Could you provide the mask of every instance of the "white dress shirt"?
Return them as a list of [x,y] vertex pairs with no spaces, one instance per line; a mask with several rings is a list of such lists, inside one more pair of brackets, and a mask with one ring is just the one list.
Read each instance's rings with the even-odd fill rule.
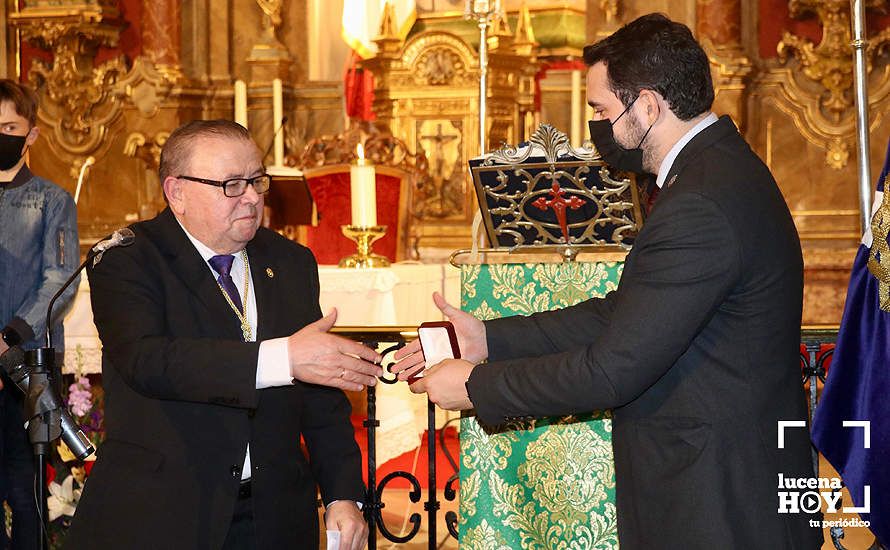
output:
[[[256,373],[256,388],[260,389],[277,386],[286,386],[292,384],[292,380],[287,342],[288,337],[281,337],[260,342]],[[252,341],[255,341],[259,321],[251,269],[246,273],[250,281],[248,296],[244,297],[245,268],[243,258],[240,251],[233,254],[234,258],[230,273],[245,308],[248,322],[250,326]],[[217,255],[214,251],[193,236],[183,226],[183,230],[203,259],[215,280],[220,276],[209,264],[210,258]],[[250,479],[251,473],[250,452],[248,443],[244,464],[242,470],[242,480]],[[232,315],[237,317],[233,310]]]
[[699,133],[719,119],[715,113],[710,113],[705,118],[698,123],[680,138],[669,151],[663,160],[659,168],[656,180],[656,184],[659,188],[663,188],[667,176],[676,158],[685,146]]

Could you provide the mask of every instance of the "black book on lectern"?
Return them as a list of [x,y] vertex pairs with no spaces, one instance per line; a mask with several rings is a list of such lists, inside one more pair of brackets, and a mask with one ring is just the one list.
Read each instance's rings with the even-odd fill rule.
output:
[[593,148],[572,148],[565,134],[546,124],[541,124],[526,144],[517,147],[505,146],[483,157],[470,160],[469,164],[488,240],[492,247],[518,252],[557,251],[572,257],[580,251],[605,251],[626,250],[630,248],[643,222],[640,191],[632,174],[617,173],[607,166]]

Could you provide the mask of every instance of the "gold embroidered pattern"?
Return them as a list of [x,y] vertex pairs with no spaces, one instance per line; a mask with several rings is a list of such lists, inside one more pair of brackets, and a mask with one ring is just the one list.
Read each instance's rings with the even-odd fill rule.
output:
[[475,550],[512,550],[505,540],[500,531],[494,528],[488,521],[483,519],[479,526],[474,529],[469,529],[466,533],[461,535],[461,546],[467,548]]
[[614,266],[614,261],[608,264],[593,263],[537,264],[532,277],[541,287],[549,292],[551,300],[551,307],[566,307],[587,299],[602,289],[607,293],[617,288],[617,284],[608,280],[609,274],[606,268]]
[[881,205],[873,215],[871,225],[873,238],[868,266],[870,273],[877,279],[879,287],[879,302],[881,310],[890,313],[890,245],[888,245],[888,234],[890,234],[890,193],[887,186],[890,176],[884,180],[885,186]]
[[[511,457],[513,449],[512,445],[519,439],[515,432],[488,435],[478,422],[461,422],[461,445],[462,451],[461,462],[464,467],[482,471],[489,470],[502,470],[507,467],[508,461]],[[466,491],[462,491],[462,499],[464,499]]]
[[607,499],[606,488],[614,486],[614,465],[610,445],[585,423],[575,423],[555,426],[529,445],[526,454],[526,463],[519,465],[519,474],[533,490],[533,495],[540,506],[549,511],[557,522],[583,522]]
[[[498,426],[482,426],[473,416],[461,418],[461,487],[460,518],[461,548],[466,550],[541,549],[611,550],[618,547],[614,471],[611,443],[612,422],[608,411],[597,411],[589,414],[537,419],[517,418]],[[480,318],[488,319],[519,313],[525,314],[567,306],[593,296],[601,296],[616,287],[624,264],[612,262],[551,264],[505,264],[461,265],[462,308]]]
[[491,307],[487,301],[483,301],[476,309],[471,311],[474,317],[481,320],[488,320],[500,317],[500,315]]
[[549,294],[538,292],[533,282],[525,280],[525,270],[523,265],[494,264],[489,266],[489,271],[492,283],[492,297],[501,300],[502,306],[520,315],[528,315],[537,311],[545,311],[551,309]]

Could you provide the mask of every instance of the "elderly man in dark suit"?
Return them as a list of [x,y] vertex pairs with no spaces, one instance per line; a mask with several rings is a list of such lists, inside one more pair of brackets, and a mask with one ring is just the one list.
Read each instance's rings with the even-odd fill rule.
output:
[[[264,193],[270,187],[260,153],[245,128],[228,121],[195,121],[178,129],[169,136],[161,154],[160,177],[169,207],[152,220],[133,224],[134,245],[111,250],[89,272],[94,319],[102,342],[107,434],[66,540],[67,548],[163,548],[167,549],[318,548],[319,537],[316,504],[317,486],[326,507],[326,528],[341,532],[341,550],[363,548],[368,531],[358,505],[365,495],[360,473],[361,459],[349,419],[350,406],[341,389],[360,390],[381,375],[378,354],[361,345],[326,333],[336,320],[336,310],[322,319],[318,303],[319,280],[312,252],[260,226]],[[301,450],[301,436],[309,456]]]
[[[802,300],[802,254],[791,215],[769,171],[741,137],[732,121],[709,112],[714,96],[707,57],[687,27],[656,14],[641,17],[586,50],[588,101],[595,113],[590,130],[596,146],[607,162],[617,168],[655,174],[661,192],[626,261],[619,287],[609,295],[559,311],[481,322],[434,297],[438,305],[456,326],[464,360],[447,360],[432,368],[413,388],[449,410],[475,408],[480,420],[497,425],[510,417],[577,413],[612,408],[619,540],[622,548],[751,550],[756,548],[807,550],[821,547],[821,529],[808,523],[818,515],[779,512],[778,477],[813,477],[807,430],[788,431],[782,449],[777,443],[777,422],[808,418],[797,361]],[[401,349],[400,376],[406,377],[422,365],[418,344]]]

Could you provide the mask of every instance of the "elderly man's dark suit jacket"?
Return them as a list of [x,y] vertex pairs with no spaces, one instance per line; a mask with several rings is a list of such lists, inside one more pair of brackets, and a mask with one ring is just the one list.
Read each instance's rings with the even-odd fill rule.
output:
[[807,430],[788,430],[784,449],[777,449],[777,421],[807,419],[798,360],[802,298],[802,257],[796,230],[782,196],[768,170],[739,135],[733,123],[725,116],[693,138],[676,159],[654,208],[626,260],[619,288],[604,299],[595,299],[560,311],[486,322],[490,363],[474,370],[467,387],[480,419],[491,424],[522,415],[554,415],[612,408],[619,538],[622,549],[819,549],[822,530],[807,527],[808,515],[778,514],[778,475],[812,477]]
[[[318,530],[315,483],[319,483],[325,503],[337,499],[363,500],[359,453],[349,420],[350,405],[342,391],[304,384],[258,390],[254,388],[259,343],[242,343],[239,322],[223,297],[213,275],[168,209],[151,221],[134,224],[135,242],[131,247],[110,250],[89,274],[94,317],[103,346],[103,376],[107,433],[65,544],[71,549],[217,549],[221,547],[232,518],[248,442],[252,464],[253,506],[258,548],[317,548]],[[288,335],[320,317],[317,267],[311,252],[262,227],[247,247],[259,319],[257,341]],[[311,457],[308,462],[299,445],[302,434]]]

